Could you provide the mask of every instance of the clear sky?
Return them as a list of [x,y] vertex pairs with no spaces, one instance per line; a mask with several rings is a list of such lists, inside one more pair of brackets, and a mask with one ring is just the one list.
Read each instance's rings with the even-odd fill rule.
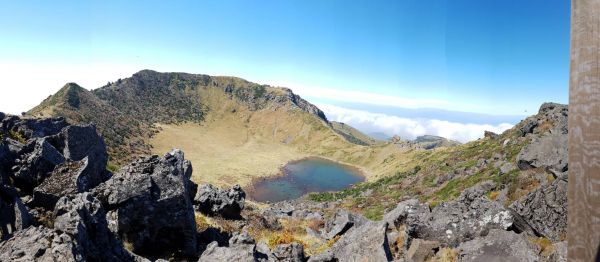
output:
[[[0,1],[0,76],[3,80],[0,110],[15,113],[27,110],[68,82],[76,82],[90,90],[143,69],[238,76],[258,83],[287,86],[317,104],[338,107],[343,103],[416,109],[426,108],[498,115],[526,115],[534,113],[543,101],[568,102],[570,0],[448,0],[336,1],[332,0],[270,1]],[[366,109],[364,105],[360,112],[381,113]]]

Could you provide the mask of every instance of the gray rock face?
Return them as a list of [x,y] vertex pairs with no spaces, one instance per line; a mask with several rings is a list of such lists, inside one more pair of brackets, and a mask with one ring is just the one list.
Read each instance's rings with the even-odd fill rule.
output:
[[510,207],[526,221],[534,230],[537,234],[542,235],[554,241],[559,241],[566,235],[567,219],[567,181],[562,179],[557,179],[550,184],[539,188],[520,200],[513,203]]
[[198,261],[201,262],[226,261],[231,261],[252,262],[256,261],[255,254],[255,245],[239,245],[227,247],[218,247],[217,242],[212,242],[202,254]]
[[181,250],[186,255],[194,255],[196,247],[196,227],[192,202],[194,184],[190,180],[192,169],[191,163],[184,159],[183,151],[175,150],[162,157],[155,156],[142,158],[122,168],[110,179],[97,187],[93,191],[108,210],[107,216],[111,230],[118,234],[123,240],[131,243],[136,253],[145,254],[157,251],[170,252]]
[[430,212],[425,209],[418,209],[419,213],[413,213],[406,217],[406,235],[411,239],[418,238],[426,240],[434,240],[449,246],[455,246],[459,243],[484,235],[491,229],[501,229],[506,230],[515,226],[517,218],[515,218],[511,211],[506,209],[499,203],[489,200],[484,195],[492,185],[488,183],[484,183],[469,189],[465,190],[457,200],[441,204],[437,206]]
[[24,230],[18,231],[13,237],[6,241],[0,243],[0,261],[17,261],[21,262],[32,261],[77,261],[73,252],[73,243],[71,238],[65,233],[60,234],[50,229],[41,226],[37,227],[30,227]]
[[519,129],[521,136],[524,136],[528,134],[533,133],[534,129],[538,126],[537,119],[531,118],[527,118],[529,119],[524,120],[523,124]]
[[224,261],[242,261],[253,262],[258,260],[259,255],[256,251],[256,245],[254,240],[245,233],[235,234],[229,241],[229,247],[219,247],[216,241],[209,244],[205,251],[203,252],[198,261],[201,262]]
[[92,164],[87,157],[79,161],[68,161],[57,166],[48,177],[37,187],[33,191],[33,197],[31,205],[41,207],[48,209],[52,209],[59,198],[67,195],[85,192],[90,190],[110,178],[110,174],[105,170],[97,170],[98,165]]
[[240,218],[240,213],[244,206],[246,194],[239,185],[234,185],[230,190],[224,191],[209,184],[205,184],[200,186],[194,199],[195,206],[198,211],[208,215],[235,219]]
[[332,251],[330,250],[328,250],[324,252],[310,257],[308,260],[308,262],[337,262],[338,260],[334,255]]
[[368,222],[360,227],[354,227],[341,237],[333,246],[331,250],[335,259],[342,261],[375,261],[391,261],[392,257],[386,234],[387,228],[387,222]]
[[354,214],[344,210],[339,209],[331,220],[328,220],[325,226],[322,230],[321,235],[326,239],[331,239],[335,237],[343,234],[347,231],[354,226],[359,226],[367,222],[367,219],[362,216]]
[[406,223],[409,216],[420,214],[428,214],[430,211],[428,207],[424,205],[420,205],[419,201],[415,199],[411,199],[398,203],[397,207],[389,212],[384,214],[383,221],[387,222],[389,225],[397,228],[402,224]]
[[106,214],[99,200],[95,198],[89,193],[85,193],[61,198],[57,203],[54,212],[54,231],[65,233],[71,237],[75,259],[85,261],[98,259],[104,261],[132,260],[130,254],[123,249],[121,241],[115,239],[108,229],[106,218]]
[[[558,134],[568,134],[568,107],[569,106],[555,103],[544,103],[540,108],[538,114],[530,117],[524,120],[520,124],[519,131],[523,137],[529,134],[542,134],[546,132]],[[552,126],[548,126],[549,123]]]
[[[108,157],[103,139],[97,133],[95,127],[91,125],[85,126],[69,126],[62,129],[60,133],[45,137],[30,139],[26,145],[12,154],[17,154],[20,156],[15,160],[15,164],[12,168],[14,172],[15,180],[15,184],[29,193],[46,179],[56,167],[68,161],[85,161],[85,169],[77,173],[76,183],[81,192],[93,187],[106,180],[106,166]],[[31,131],[37,134],[46,134],[47,132],[37,132]],[[64,177],[60,179],[71,179],[68,177]],[[66,181],[62,183],[71,184]]]
[[64,118],[60,117],[55,118],[35,119],[21,119],[15,116],[11,116],[4,119],[0,125],[0,130],[12,130],[18,132],[22,134],[28,138],[38,138],[55,135],[59,133],[63,128],[68,126],[68,124]]
[[539,167],[548,168],[558,172],[565,172],[568,168],[567,161],[568,149],[567,144],[568,124],[568,109],[566,105],[551,103],[545,103],[540,108],[538,115],[527,118],[521,125],[521,129],[524,135],[531,134],[537,134],[532,139],[531,143],[523,148],[517,157],[518,167],[522,170]]
[[500,174],[502,175],[507,174],[516,168],[514,164],[508,162],[503,164],[500,167]]
[[76,186],[79,192],[87,191],[108,179],[106,168],[108,160],[108,156],[103,138],[97,132],[95,126],[90,125],[86,126],[70,126],[62,130],[60,134],[64,142],[63,154],[67,159],[80,162],[82,167],[77,173]]
[[416,262],[420,262],[427,261],[425,260],[434,256],[436,251],[439,247],[439,242],[435,241],[428,241],[420,239],[414,239],[412,242],[410,247],[407,252],[406,257],[408,261]]
[[540,257],[538,255],[539,250],[533,245],[523,236],[510,231],[492,229],[487,236],[474,239],[463,243],[458,246],[459,254],[459,259],[462,261],[476,261],[505,262],[540,261]]
[[0,180],[0,240],[3,240],[7,238],[16,231],[21,230],[26,228],[34,223],[33,219],[17,194],[15,189],[8,185],[2,184],[1,179]]
[[55,218],[54,230],[43,227],[32,227],[16,232],[9,240],[0,243],[0,261],[133,261],[133,256],[123,249],[121,242],[113,238],[108,230],[104,211],[99,201],[87,193],[77,195],[60,199],[54,212]]
[[553,133],[568,134],[568,106],[566,105],[555,103],[543,103],[540,107],[538,114],[542,115],[541,119],[550,121],[553,125],[551,131]]
[[66,160],[59,151],[44,138],[38,138],[30,142],[25,146],[24,150],[29,151],[16,160],[16,164],[13,168],[15,180],[15,184],[20,187],[29,192],[36,186],[40,184],[49,174],[53,170],[55,166],[62,163]]
[[273,250],[270,259],[274,261],[289,262],[302,262],[306,260],[304,254],[304,250],[303,246],[298,243],[294,243],[288,244],[281,244],[276,246]]
[[534,138],[532,142],[521,150],[517,157],[518,166],[522,170],[538,167],[547,167],[559,172],[565,172],[568,168],[568,149],[567,145],[568,139],[568,135],[555,133],[553,134],[546,134],[539,138]]

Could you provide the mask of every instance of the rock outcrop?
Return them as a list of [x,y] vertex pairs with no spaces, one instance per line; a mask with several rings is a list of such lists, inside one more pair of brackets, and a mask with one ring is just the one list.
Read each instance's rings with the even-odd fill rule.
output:
[[333,218],[328,221],[320,234],[326,239],[333,239],[334,237],[342,235],[346,232],[351,228],[360,226],[366,223],[367,219],[362,216],[354,214],[344,210],[338,210],[335,214]]
[[198,211],[211,216],[222,216],[220,217],[235,219],[240,218],[240,213],[244,206],[246,194],[238,184],[227,190],[222,190],[209,184],[204,184],[198,188],[198,190],[194,198],[195,207]]
[[0,244],[0,261],[133,261],[135,256],[131,254],[123,248],[122,243],[111,235],[108,229],[104,211],[99,201],[87,193],[61,198],[54,211],[54,230],[42,226],[34,227],[19,231],[7,241]]
[[528,241],[525,236],[520,235],[513,232],[496,229],[492,229],[486,236],[478,238],[462,243],[458,247],[459,253],[458,258],[462,261],[498,261],[516,262],[527,261],[529,262],[540,261],[539,252],[538,248]]
[[567,183],[566,179],[558,179],[548,185],[542,186],[522,199],[513,203],[510,207],[526,221],[533,229],[537,234],[548,238],[554,241],[560,241],[566,236],[567,220]]
[[229,247],[219,247],[217,241],[210,243],[200,257],[199,262],[226,261],[234,261],[251,262],[258,261],[259,256],[264,259],[266,255],[262,254],[256,252],[256,245],[255,240],[250,237],[247,233],[242,233],[236,234],[229,240]]
[[35,223],[26,207],[22,202],[14,188],[8,185],[3,183],[0,177],[0,240],[5,239],[13,233],[17,231],[22,230]]
[[339,261],[375,261],[391,261],[392,257],[386,234],[387,228],[387,223],[383,222],[367,222],[361,226],[353,228],[345,234],[332,246],[331,250],[333,257]]
[[521,170],[524,170],[537,167],[548,168],[558,172],[564,172],[568,170],[567,159],[568,155],[567,144],[567,136],[560,134],[547,134],[537,138],[537,137],[528,145],[524,148],[522,150],[517,157],[518,165]]
[[568,109],[566,105],[551,103],[544,103],[540,108],[539,113],[524,120],[521,124],[520,130],[522,135],[535,134],[532,138],[531,142],[521,150],[517,157],[517,162],[520,169],[524,170],[532,168],[546,168],[551,170],[556,173],[562,173],[568,171],[568,152],[567,139],[568,127],[567,123]]
[[287,262],[301,262],[306,261],[304,251],[304,247],[298,243],[294,242],[289,244],[281,244],[276,246],[268,256],[268,261]]
[[449,246],[454,246],[460,243],[486,234],[492,229],[498,229],[507,230],[513,227],[523,227],[524,225],[520,223],[509,210],[504,208],[500,203],[489,200],[484,194],[488,191],[483,188],[490,185],[484,182],[483,184],[464,191],[457,200],[440,204],[431,210],[421,205],[417,206],[414,200],[408,203],[402,203],[397,208],[401,211],[393,211],[394,216],[388,216],[388,221],[393,221],[397,224],[404,220],[406,225],[406,233],[410,240],[415,238],[427,240],[434,240]]
[[100,199],[108,211],[107,216],[111,230],[124,240],[131,244],[135,252],[141,254],[152,254],[157,251],[164,252],[173,252],[179,249],[186,255],[194,255],[196,248],[196,227],[192,202],[195,186],[190,180],[192,170],[191,163],[184,159],[183,151],[175,150],[161,157],[155,156],[142,158],[120,169],[111,179],[100,185],[94,191],[95,195]]

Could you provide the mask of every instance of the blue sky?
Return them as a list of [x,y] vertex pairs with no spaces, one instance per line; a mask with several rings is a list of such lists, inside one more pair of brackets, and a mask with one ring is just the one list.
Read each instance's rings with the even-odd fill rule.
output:
[[[0,99],[0,110],[15,112],[25,111],[69,81],[75,81],[87,88],[96,88],[109,81],[129,76],[134,72],[145,68],[157,70],[239,76],[258,83],[288,86],[314,103],[342,107],[349,104],[362,104],[361,111],[403,117],[401,112],[376,112],[367,109],[380,106],[415,109],[430,108],[442,110],[512,116],[533,114],[543,101],[567,102],[568,86],[570,1],[548,0],[472,0],[316,1],[241,1],[0,1],[0,73],[9,77],[11,99]],[[354,96],[340,94],[351,90]],[[36,72],[35,77],[28,76],[28,72]],[[434,119],[435,115],[420,117]],[[468,119],[459,122],[471,123]]]

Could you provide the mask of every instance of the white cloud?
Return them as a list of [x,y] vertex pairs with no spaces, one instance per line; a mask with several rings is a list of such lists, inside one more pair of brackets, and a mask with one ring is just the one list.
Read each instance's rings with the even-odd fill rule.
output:
[[306,99],[312,100],[311,98],[319,100],[355,103],[413,109],[430,108],[440,109],[453,111],[478,112],[490,111],[490,114],[496,114],[497,111],[486,109],[481,105],[462,101],[459,103],[445,99],[431,98],[425,99],[421,98],[409,97],[381,94],[374,92],[369,92],[353,90],[348,90],[344,88],[330,88],[306,85],[281,81],[271,81],[271,83],[290,88],[296,93]]
[[350,109],[327,104],[318,104],[317,106],[322,109],[330,120],[346,123],[361,130],[368,130],[368,132],[382,132],[391,135],[397,134],[406,139],[412,139],[422,135],[436,135],[462,142],[468,142],[483,137],[485,130],[500,133],[512,127],[512,124],[504,123],[496,125],[484,124],[475,124],[451,122],[443,120],[431,119],[413,119],[378,113],[373,113],[365,111]]

